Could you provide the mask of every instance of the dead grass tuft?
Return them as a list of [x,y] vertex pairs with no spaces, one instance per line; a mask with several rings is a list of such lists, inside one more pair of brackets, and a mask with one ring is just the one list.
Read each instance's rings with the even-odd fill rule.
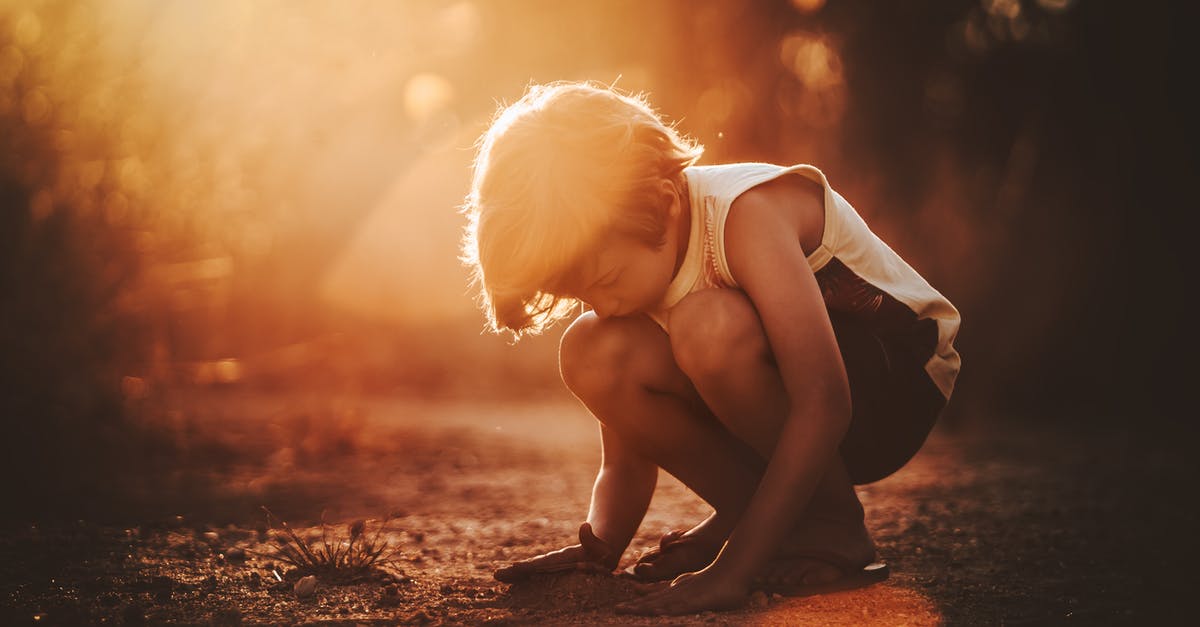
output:
[[395,569],[394,558],[400,548],[393,548],[385,535],[390,516],[374,525],[373,532],[367,528],[373,521],[361,520],[345,525],[345,533],[339,533],[337,527],[326,523],[323,512],[320,539],[305,540],[285,521],[278,519],[268,508],[262,506],[267,515],[267,525],[273,532],[272,548],[264,555],[293,566],[297,576],[314,575],[327,583],[348,583],[370,578]]

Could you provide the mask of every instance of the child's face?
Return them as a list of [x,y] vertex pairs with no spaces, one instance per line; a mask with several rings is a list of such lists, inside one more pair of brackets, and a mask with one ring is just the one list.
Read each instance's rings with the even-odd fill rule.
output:
[[632,238],[622,237],[603,247],[593,262],[582,272],[581,289],[574,295],[590,305],[599,317],[620,316],[656,310],[676,272],[685,250],[688,223],[677,198],[670,210],[664,245],[656,249]]

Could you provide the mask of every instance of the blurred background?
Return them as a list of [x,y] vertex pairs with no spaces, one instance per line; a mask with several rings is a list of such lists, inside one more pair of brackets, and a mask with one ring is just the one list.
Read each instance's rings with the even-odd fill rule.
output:
[[[209,469],[287,451],[319,459],[355,451],[372,398],[563,399],[553,356],[559,330],[511,346],[508,338],[486,334],[456,255],[474,142],[499,103],[514,101],[530,82],[587,78],[646,93],[665,116],[707,146],[703,164],[750,160],[817,164],[884,239],[960,308],[964,321],[958,344],[965,366],[944,423],[950,428],[1054,422],[1085,429],[1101,423],[1175,427],[1195,418],[1177,404],[1190,385],[1194,342],[1183,313],[1195,279],[1185,275],[1185,228],[1197,206],[1185,184],[1198,165],[1186,88],[1196,73],[1181,32],[1190,17],[1171,4],[1057,0],[966,0],[871,2],[864,0],[662,1],[436,0],[325,2],[213,2],[0,0],[0,409],[6,501],[24,503],[23,514],[73,513],[87,503],[115,503],[135,485],[149,502],[166,487],[178,493],[197,479],[188,467]],[[252,398],[226,413],[217,421],[209,399]]]

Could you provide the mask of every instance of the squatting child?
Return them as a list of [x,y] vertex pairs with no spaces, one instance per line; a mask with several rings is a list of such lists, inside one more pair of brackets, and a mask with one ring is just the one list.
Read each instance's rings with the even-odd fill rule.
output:
[[867,585],[886,577],[853,486],[886,478],[918,451],[954,388],[961,360],[953,344],[959,325],[958,311],[877,236],[815,166],[754,163],[696,166],[703,148],[665,123],[643,98],[591,83],[562,82],[531,87],[519,101],[501,109],[479,143],[472,186],[463,210],[469,219],[462,250],[480,288],[482,307],[493,330],[532,334],[583,309],[562,336],[559,355],[562,380],[599,421],[603,460],[577,544],[498,569],[496,579],[512,583],[539,573],[579,570],[614,571],[648,509],[659,467],[671,473],[712,506],[713,514],[687,530],[668,533],[623,574],[671,585],[618,606],[618,612],[674,614],[738,607],[754,589],[791,594],[808,594]]

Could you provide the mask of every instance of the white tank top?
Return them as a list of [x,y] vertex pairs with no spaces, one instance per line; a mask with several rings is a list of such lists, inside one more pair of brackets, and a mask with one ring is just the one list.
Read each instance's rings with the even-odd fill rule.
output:
[[961,320],[956,308],[870,230],[854,208],[830,187],[823,173],[811,165],[779,166],[760,162],[707,166],[694,166],[686,169],[691,211],[689,242],[682,265],[667,290],[659,309],[649,315],[665,329],[669,311],[691,292],[713,287],[736,288],[725,253],[724,229],[730,206],[738,196],[757,185],[794,172],[824,186],[825,221],[821,245],[806,257],[816,277],[828,310],[845,312],[867,325],[876,335],[904,343],[922,356],[929,355],[924,368],[946,399],[951,395],[961,362],[953,344]]

